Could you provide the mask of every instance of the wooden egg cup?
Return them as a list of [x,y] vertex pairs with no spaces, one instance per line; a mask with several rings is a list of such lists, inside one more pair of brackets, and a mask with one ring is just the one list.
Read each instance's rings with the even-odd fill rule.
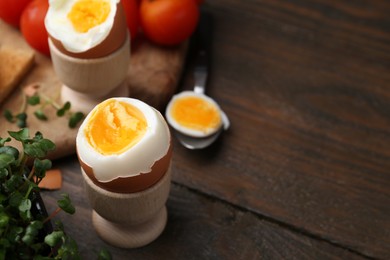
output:
[[113,246],[124,248],[136,248],[144,246],[155,240],[161,234],[165,227],[167,222],[167,212],[165,204],[169,196],[171,177],[171,169],[169,168],[162,178],[155,184],[143,191],[132,193],[117,193],[108,191],[96,185],[81,168],[85,182],[86,192],[93,210],[92,215],[92,221],[95,229],[101,238]]
[[127,35],[125,43],[117,50],[111,54],[102,58],[88,59],[75,58],[63,53],[54,45],[53,41],[49,37],[49,44],[53,66],[56,74],[63,84],[61,91],[61,98],[63,103],[69,100],[72,104],[72,110],[84,112],[86,114],[91,111],[94,106],[106,99],[112,97],[124,97],[129,96],[129,92],[128,87],[125,81],[127,74],[130,61],[130,42],[129,35]]

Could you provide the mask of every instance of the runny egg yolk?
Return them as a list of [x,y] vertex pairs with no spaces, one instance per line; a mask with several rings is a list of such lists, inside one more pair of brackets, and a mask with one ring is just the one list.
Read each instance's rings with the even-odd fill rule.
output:
[[132,147],[141,140],[146,132],[148,125],[144,114],[136,107],[128,103],[115,100],[109,100],[98,105],[89,119],[84,130],[85,137],[89,143],[95,150],[104,155],[109,155],[120,154]]
[[207,129],[214,129],[219,126],[221,121],[221,117],[219,111],[216,106],[212,104],[206,100],[199,97],[191,96],[187,96],[178,98],[173,102],[171,111],[171,115],[176,122],[181,125],[185,127],[200,131],[207,131]]
[[74,28],[77,32],[84,33],[88,31],[92,28],[103,23],[107,18],[110,12],[110,5],[108,2],[100,0],[80,0],[75,3],[68,14],[68,18],[71,22]]

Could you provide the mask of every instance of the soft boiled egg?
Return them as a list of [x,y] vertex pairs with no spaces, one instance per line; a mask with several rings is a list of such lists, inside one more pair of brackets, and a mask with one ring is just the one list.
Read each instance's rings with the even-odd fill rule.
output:
[[113,192],[128,193],[142,191],[158,182],[169,169],[172,153],[171,136],[167,125],[162,115],[156,110],[142,101],[130,98],[110,98],[97,105],[87,116],[79,129],[76,139],[77,152],[82,169],[94,183],[102,188]]
[[45,25],[49,35],[55,46],[62,52],[73,57],[80,58],[97,58],[105,56],[120,48],[125,42],[127,35],[126,18],[120,0],[49,0],[49,8],[45,20]]
[[203,94],[196,93],[191,91],[185,91],[173,96],[166,109],[166,116],[167,120],[172,127],[183,134],[194,137],[206,137],[215,133],[222,127],[222,113],[220,107],[214,100]]

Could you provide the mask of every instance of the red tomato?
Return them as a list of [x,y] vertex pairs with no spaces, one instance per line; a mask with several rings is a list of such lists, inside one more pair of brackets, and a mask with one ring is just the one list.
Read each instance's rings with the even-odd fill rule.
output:
[[21,31],[25,39],[29,44],[32,47],[38,51],[48,56],[50,55],[48,41],[48,34],[45,27],[44,22],[45,17],[48,9],[48,0],[33,0],[25,9],[22,14],[20,23]]
[[199,6],[201,4],[205,1],[203,0],[194,0],[196,1]]
[[139,11],[138,4],[137,0],[121,0],[126,16],[127,24],[127,26],[131,35],[131,40],[133,40],[136,38],[139,28]]
[[16,27],[19,27],[19,23],[21,15],[24,9],[31,0],[0,0],[0,18],[9,24],[10,24]]
[[142,0],[140,8],[140,16],[141,26],[146,37],[159,44],[166,45],[176,45],[189,38],[196,28],[199,18],[199,9],[197,3],[193,0]]

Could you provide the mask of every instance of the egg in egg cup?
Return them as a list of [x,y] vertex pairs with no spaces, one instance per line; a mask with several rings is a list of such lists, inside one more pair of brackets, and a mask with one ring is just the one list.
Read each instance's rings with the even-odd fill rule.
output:
[[169,195],[171,178],[171,170],[172,146],[169,128],[162,115],[156,110],[145,103],[131,98],[111,98],[99,104],[89,113],[79,129],[76,140],[77,152],[88,198],[93,209],[92,220],[95,229],[100,237],[107,242],[115,246],[125,248],[137,248],[148,244],[157,238],[165,228],[167,220],[167,211],[165,205]]
[[119,0],[106,0],[102,1],[92,0],[85,0],[81,1],[75,0],[64,1],[58,0],[51,0],[45,20],[45,25],[49,35],[49,45],[53,66],[56,74],[62,83],[61,97],[63,102],[70,101],[73,109],[87,113],[97,104],[110,97],[119,96],[129,96],[128,86],[125,81],[130,61],[130,40],[123,8]]

